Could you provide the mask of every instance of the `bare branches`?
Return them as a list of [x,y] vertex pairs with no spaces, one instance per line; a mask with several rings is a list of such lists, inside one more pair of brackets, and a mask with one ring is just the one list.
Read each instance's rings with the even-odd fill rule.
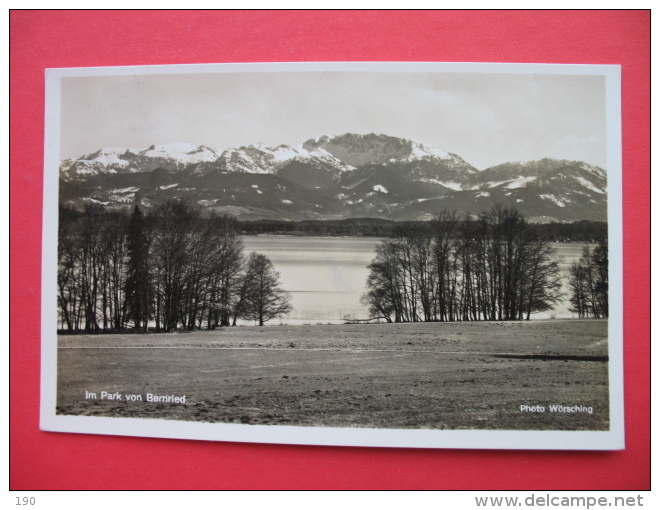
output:
[[603,241],[591,251],[589,247],[584,247],[581,259],[570,267],[569,286],[572,293],[570,300],[574,311],[580,317],[604,318],[609,316],[608,281],[608,242]]
[[262,327],[267,321],[288,314],[291,309],[287,293],[280,288],[279,275],[270,260],[264,255],[252,252],[248,258],[241,288],[241,303],[239,317],[257,322]]
[[[252,257],[243,271],[242,243],[237,231],[237,223],[233,218],[215,215],[204,217],[199,209],[184,201],[169,200],[146,217],[136,205],[131,215],[107,211],[100,205],[90,205],[81,212],[63,207],[60,211],[59,239],[58,302],[60,313],[60,327],[64,329],[94,331],[125,328],[132,325],[136,331],[172,331],[178,328],[195,329],[234,325],[238,317],[252,316],[261,324],[290,310],[287,297],[279,287],[278,276],[271,264],[263,255],[255,257],[261,265],[251,265]],[[261,278],[259,290],[255,292],[252,277]]]
[[456,213],[445,211],[425,228],[414,228],[398,232],[393,239],[383,241],[371,266],[363,302],[370,307],[370,314],[383,316],[390,322],[477,320],[512,320],[529,319],[532,313],[549,310],[559,300],[561,284],[555,253],[550,245],[536,236],[522,215],[515,209],[496,206],[481,214],[476,221],[470,219],[460,222]]

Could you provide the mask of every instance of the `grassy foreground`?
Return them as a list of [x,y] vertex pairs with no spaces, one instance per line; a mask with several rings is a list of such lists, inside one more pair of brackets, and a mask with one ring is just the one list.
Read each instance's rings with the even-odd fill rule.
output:
[[[546,321],[303,326],[244,327],[186,333],[135,335],[83,335],[58,337],[58,414],[98,416],[156,418],[191,421],[255,424],[389,428],[539,430],[605,430],[609,429],[607,320],[550,320]],[[546,412],[521,411],[521,406],[543,406]],[[574,409],[570,412],[550,412],[551,404]],[[148,394],[164,398],[148,401]],[[127,401],[131,394],[142,400]]]

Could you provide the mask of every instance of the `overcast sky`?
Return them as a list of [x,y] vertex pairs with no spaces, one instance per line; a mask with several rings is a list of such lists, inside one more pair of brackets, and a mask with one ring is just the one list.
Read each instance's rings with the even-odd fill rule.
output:
[[379,133],[413,139],[458,155],[479,169],[510,161],[526,161],[547,157],[585,161],[606,168],[605,80],[603,76],[570,75],[444,73],[309,72],[233,73],[75,77],[62,78],[62,103],[61,158],[76,158],[105,147],[145,148],[154,145],[183,142],[222,148],[261,143],[269,145],[296,144],[324,135]]

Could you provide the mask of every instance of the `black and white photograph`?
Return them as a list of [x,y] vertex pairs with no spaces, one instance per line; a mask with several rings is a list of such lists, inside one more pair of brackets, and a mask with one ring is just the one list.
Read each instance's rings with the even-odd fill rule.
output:
[[360,63],[275,63],[47,69],[43,263],[41,428],[52,431],[249,442],[396,447],[620,450],[623,446],[622,267],[620,71],[619,66],[524,64]]

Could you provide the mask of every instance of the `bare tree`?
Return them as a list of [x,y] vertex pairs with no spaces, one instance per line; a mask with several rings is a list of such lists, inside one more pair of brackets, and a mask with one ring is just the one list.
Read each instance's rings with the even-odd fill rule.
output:
[[104,261],[103,222],[105,215],[104,206],[97,204],[89,204],[85,208],[81,217],[78,232],[78,242],[80,247],[79,258],[80,283],[81,287],[80,297],[84,320],[84,330],[89,331],[97,331],[101,328],[99,324],[100,298],[102,292]]
[[124,212],[108,212],[103,216],[102,225],[102,293],[101,297],[102,303],[102,309],[103,329],[122,329],[126,323],[125,288],[125,280],[127,253],[127,232],[128,218]]
[[194,272],[190,268],[190,264],[194,260],[193,241],[199,233],[198,225],[199,211],[185,201],[169,200],[160,206],[152,215],[154,230],[152,261],[156,298],[155,314],[157,330],[161,328],[167,331],[174,331],[180,322],[185,321],[184,309],[186,301],[186,292],[190,292],[190,278],[194,276]]
[[208,328],[213,329],[219,326],[229,326],[235,304],[241,268],[243,246],[240,238],[237,233],[237,223],[232,217],[213,215],[205,221],[206,225],[203,254],[204,275],[201,289],[202,303],[198,313],[198,320],[199,328],[205,319]]
[[571,291],[571,297],[572,311],[577,313],[580,318],[585,317],[604,318],[609,316],[608,281],[608,246],[606,241],[600,243],[593,251],[587,246],[583,249],[581,259],[571,266],[569,276],[569,287]]
[[558,303],[562,296],[559,263],[556,252],[551,245],[532,235],[533,238],[526,247],[524,259],[523,278],[521,286],[519,310],[520,318],[530,319],[532,313],[543,312],[552,309],[554,305]]
[[290,312],[291,308],[289,301],[288,294],[280,288],[279,275],[272,263],[265,255],[252,252],[248,259],[244,277],[248,283],[245,292],[241,315],[244,319],[256,321],[261,326],[271,319],[283,316]]
[[458,241],[457,237],[458,217],[455,211],[450,212],[445,210],[431,224],[434,242],[433,251],[433,264],[437,281],[435,286],[436,308],[433,319],[442,321],[454,320],[457,295],[457,273],[458,269],[457,262],[459,258],[456,252]]
[[79,329],[80,287],[79,278],[79,240],[77,235],[80,213],[70,207],[60,206],[59,211],[58,238],[58,273],[57,277],[58,295],[58,302],[61,318],[61,327],[71,331]]
[[394,242],[385,240],[376,249],[376,257],[368,267],[370,271],[367,281],[367,292],[362,296],[362,301],[369,309],[371,315],[375,318],[383,317],[388,322],[402,322],[406,316],[404,309],[404,303],[402,295],[401,272],[397,259],[394,254],[397,246]]
[[152,315],[153,290],[149,264],[149,238],[147,234],[144,215],[136,204],[129,222],[127,236],[127,271],[125,283],[125,305],[127,318],[133,322],[137,331],[147,331],[149,321]]

